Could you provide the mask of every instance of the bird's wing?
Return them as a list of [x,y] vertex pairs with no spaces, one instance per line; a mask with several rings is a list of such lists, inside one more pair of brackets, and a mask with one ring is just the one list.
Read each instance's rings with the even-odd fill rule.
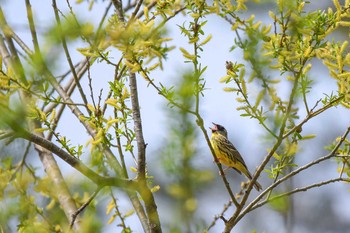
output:
[[227,138],[223,137],[221,141],[222,141],[222,145],[227,153],[228,154],[233,157],[232,158],[233,160],[237,160],[240,163],[246,168],[247,168],[245,163],[242,157],[238,151],[234,146]]

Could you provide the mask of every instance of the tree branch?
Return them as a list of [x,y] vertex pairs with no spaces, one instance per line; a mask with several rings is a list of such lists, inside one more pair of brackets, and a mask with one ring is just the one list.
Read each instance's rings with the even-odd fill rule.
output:
[[294,190],[274,196],[268,199],[254,205],[250,210],[251,211],[264,205],[268,203],[279,199],[285,197],[290,196],[296,193],[300,192],[304,192],[314,188],[320,187],[328,184],[337,182],[344,181],[349,183],[350,181],[350,179],[349,178],[345,178],[339,177],[338,178],[332,179],[325,181],[317,183],[302,187],[298,188],[295,188]]
[[237,218],[236,222],[237,222],[246,214],[252,210],[253,206],[259,202],[265,195],[278,185],[293,176],[294,176],[302,171],[323,161],[331,158],[335,156],[336,152],[339,148],[346,138],[350,131],[350,126],[349,126],[342,136],[338,143],[337,144],[330,153],[324,156],[305,165],[298,168],[290,173],[279,179],[274,183],[272,184],[251,202],[250,203],[240,214]]
[[65,36],[62,31],[60,18],[58,12],[57,3],[56,5],[56,0],[52,0],[52,4],[54,11],[55,16],[59,32],[61,39],[62,44],[66,57],[68,63],[75,81],[75,83],[77,86],[81,97],[85,105],[86,110],[90,113],[90,111],[87,105],[88,105],[88,102],[85,94],[80,83],[79,79],[72,61],[71,58],[66,41]]
[[140,108],[138,100],[138,96],[137,85],[136,77],[135,73],[131,73],[129,77],[129,81],[131,100],[133,118],[134,124],[134,128],[136,137],[138,153],[138,162],[137,160],[138,168],[138,173],[139,179],[145,179],[146,177],[146,145],[144,141],[143,134],[141,116],[140,112]]
[[[70,194],[70,193],[62,175],[58,166],[50,151],[45,150],[37,145],[34,147],[38,150],[40,159],[42,162],[46,172],[57,190],[57,197],[60,204],[69,222],[71,218],[71,213],[76,210],[76,206],[74,201]],[[13,61],[9,58],[6,65],[8,69],[10,68],[15,72],[15,76],[19,77],[22,82],[27,83],[23,67],[20,61],[13,43],[11,36],[6,35],[6,37],[10,46],[14,60]],[[32,32],[35,32],[35,28],[34,23],[32,19],[32,13],[29,1],[26,1],[27,12],[29,24]],[[24,102],[30,102],[31,98],[30,94],[22,90],[21,89],[20,94]],[[9,28],[5,20],[1,11],[1,18],[2,31],[5,28]],[[31,129],[35,129],[39,124],[34,122],[33,120],[29,120],[29,124]],[[75,231],[79,231],[80,227],[79,220],[74,226]],[[1,43],[2,51],[6,50],[6,49],[3,43]],[[35,47],[37,51],[40,48]]]
[[102,188],[101,186],[98,186],[96,190],[86,202],[80,207],[79,208],[76,212],[72,214],[72,218],[70,224],[70,228],[72,228],[73,227],[76,220],[78,216],[91,202],[96,196],[98,193]]
[[[145,232],[159,233],[162,232],[158,213],[156,204],[152,193],[147,184],[146,175],[146,157],[145,153],[146,145],[143,136],[141,119],[140,108],[138,101],[137,82],[135,73],[130,71],[129,82],[131,98],[132,110],[135,131],[138,151],[138,180],[140,183],[140,188],[142,189],[140,193],[143,199],[145,206],[147,214],[148,219],[147,219],[143,208],[136,195],[132,192],[128,193],[133,205],[140,220],[142,225]],[[121,0],[112,0],[117,12],[118,17],[121,22],[125,23],[124,13]],[[139,0],[137,4],[138,7],[134,11],[134,18],[143,1]],[[130,19],[127,24],[127,25],[131,23]]]
[[129,180],[122,179],[115,177],[112,178],[108,177],[103,177],[98,174],[89,168],[76,158],[57,146],[53,142],[49,141],[44,138],[31,133],[24,130],[20,132],[16,132],[15,136],[25,139],[39,145],[49,151],[55,154],[72,167],[79,171],[81,173],[88,178],[97,185],[102,187],[105,186],[113,186],[131,190],[139,190],[136,184],[137,182]]
[[[314,112],[313,109],[311,109],[305,118],[300,123],[296,125],[291,129],[283,135],[283,139],[287,137],[296,131],[296,130],[301,129],[302,126],[311,119],[316,116],[322,113],[328,109],[334,106],[338,102],[340,101],[345,97],[342,95],[330,102]],[[316,107],[319,101],[318,101],[315,106]]]
[[285,114],[283,118],[282,123],[280,127],[280,131],[277,140],[272,149],[264,159],[253,176],[249,184],[245,194],[243,197],[239,207],[236,210],[232,216],[227,222],[225,226],[224,232],[226,233],[230,232],[235,225],[239,220],[240,219],[239,217],[244,206],[249,196],[255,182],[268,163],[275,152],[281,144],[283,140],[283,135],[286,127],[287,121],[290,116],[291,111],[294,103],[294,99],[296,94],[298,85],[298,81],[300,77],[302,67],[301,69],[300,67],[300,71],[296,74],[291,92],[289,96],[288,106],[287,106]]
[[138,179],[141,183],[142,190],[141,195],[144,201],[147,214],[150,222],[149,223],[150,231],[155,233],[158,232],[162,232],[158,213],[156,204],[152,193],[149,188],[147,184],[146,175],[146,145],[144,141],[142,127],[142,123],[141,119],[140,108],[138,100],[138,96],[136,76],[135,73],[130,72],[129,78],[129,82],[131,98],[132,111],[138,151]]

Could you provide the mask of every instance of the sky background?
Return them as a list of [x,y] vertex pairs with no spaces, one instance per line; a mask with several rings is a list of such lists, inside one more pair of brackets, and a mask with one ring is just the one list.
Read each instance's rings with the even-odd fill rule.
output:
[[[264,133],[255,120],[240,117],[241,113],[236,111],[238,104],[235,100],[236,93],[226,93],[222,89],[225,85],[219,83],[219,79],[226,74],[225,61],[235,61],[242,62],[242,55],[238,49],[233,52],[229,51],[235,37],[228,23],[219,17],[209,16],[205,32],[213,35],[212,40],[204,47],[204,51],[201,55],[202,66],[209,66],[204,75],[207,81],[204,101],[201,109],[207,129],[214,122],[224,125],[229,133],[229,139],[233,142],[244,157],[247,165],[252,172],[266,154],[267,144],[259,138]],[[340,231],[346,227],[350,227],[350,223],[345,222],[350,218],[348,191],[349,186],[339,183],[313,190],[295,196],[295,206],[298,211],[294,232],[309,232],[310,222],[316,223],[322,230],[313,232],[336,232],[335,228],[339,227]],[[165,113],[166,103],[152,87],[147,87],[146,81],[139,76],[138,83],[142,118],[145,139],[148,144],[147,151],[149,166],[154,168],[159,160],[160,141],[168,134],[165,128],[169,116]],[[350,115],[344,108],[340,107],[330,110],[310,122],[303,128],[303,132],[318,135],[303,148],[296,160],[302,164],[322,156],[327,153],[320,145],[329,144],[336,136],[341,135],[349,123]],[[168,25],[169,36],[175,38],[168,45],[176,45],[177,49],[171,52],[164,66],[164,70],[155,72],[153,76],[156,81],[170,85],[176,82],[184,72],[190,69],[190,65],[184,64],[179,47],[189,48],[177,25],[181,25],[186,18],[182,15],[173,19]],[[258,225],[258,232],[279,232],[283,224],[281,215],[266,207],[264,207],[247,216],[237,227],[244,232],[250,232]],[[214,215],[219,214],[228,198],[219,176],[212,184],[212,188],[205,190],[205,195],[199,195],[199,211],[207,223],[211,222]],[[18,1],[0,0],[2,6],[9,23],[31,48],[24,1]],[[315,62],[310,74],[316,84],[311,91],[311,99],[316,101],[332,90],[337,91],[336,81],[329,76],[328,72],[322,64]],[[58,129],[62,135],[68,136],[73,144],[80,144],[85,145],[87,137],[83,128],[67,109],[62,119],[62,123]],[[50,27],[54,19],[51,1],[44,1],[32,0],[32,5],[39,34],[43,35]],[[111,67],[101,63],[93,66],[91,70],[96,97],[101,88],[104,88],[104,97],[107,93],[106,82],[113,77],[114,71]],[[88,4],[72,5],[78,17],[95,24],[98,22],[108,3],[104,1],[97,1],[92,11],[88,11]],[[321,180],[330,173],[336,178],[336,163],[321,164],[309,172],[308,178],[296,179],[297,184],[307,184]],[[217,174],[217,170],[209,150],[203,142],[198,147],[201,153],[198,164],[211,169]],[[273,4],[265,4],[253,9],[253,14],[265,23],[272,23],[267,10],[274,10]],[[172,206],[165,200],[156,195],[160,214],[165,226],[172,218],[167,210]],[[62,55],[58,56],[53,48],[52,57],[56,58],[56,75],[65,73],[68,67]],[[71,44],[71,54],[74,62],[80,61],[83,57],[74,48],[88,45]],[[130,226],[139,225],[134,232],[143,232],[136,218],[128,219]],[[231,174],[231,178],[235,180],[231,185],[233,187],[246,178]],[[77,172],[58,161],[63,170],[70,173],[75,177]],[[259,179],[265,188],[269,182],[265,172]],[[58,1],[59,8],[65,13],[69,12],[64,1]],[[219,232],[224,224],[219,220],[211,232]],[[317,0],[309,9],[324,8]],[[104,232],[115,232],[115,225],[107,226]],[[337,220],[339,224],[335,225],[327,222],[327,219]],[[127,202],[122,208],[131,208]],[[86,79],[83,79],[83,86],[87,87]],[[72,97],[78,100],[78,94]],[[328,212],[323,212],[324,205]],[[339,32],[340,38],[345,36]],[[280,88],[288,90],[284,85]],[[231,215],[229,210],[225,216]],[[90,150],[85,150],[88,155]],[[114,58],[118,59],[117,53]],[[36,165],[40,166],[39,160]]]

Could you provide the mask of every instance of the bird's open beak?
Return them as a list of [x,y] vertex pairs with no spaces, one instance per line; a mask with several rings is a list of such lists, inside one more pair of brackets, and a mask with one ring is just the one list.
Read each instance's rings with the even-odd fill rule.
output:
[[216,132],[218,130],[217,126],[218,125],[212,122],[212,124],[215,126],[213,128],[209,127],[209,128],[212,132]]

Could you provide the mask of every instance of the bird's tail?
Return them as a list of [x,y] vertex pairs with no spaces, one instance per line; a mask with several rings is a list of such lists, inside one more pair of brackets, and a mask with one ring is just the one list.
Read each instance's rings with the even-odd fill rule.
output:
[[[258,181],[256,180],[254,184],[254,188],[258,191],[262,190],[262,187]],[[248,170],[247,169],[245,173],[244,171],[244,173],[250,181],[252,180],[252,176]]]
[[255,181],[254,186],[254,188],[258,191],[262,190],[262,187],[258,181]]

